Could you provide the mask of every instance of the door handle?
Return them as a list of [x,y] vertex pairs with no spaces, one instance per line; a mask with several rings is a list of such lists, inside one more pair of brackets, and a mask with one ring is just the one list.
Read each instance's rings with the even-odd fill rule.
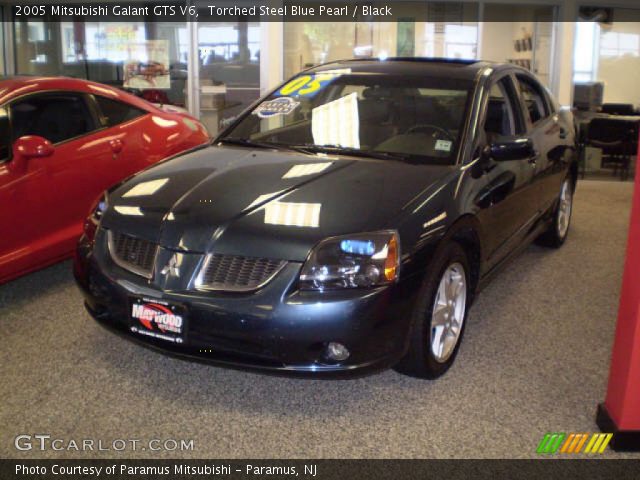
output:
[[109,142],[109,143],[112,150],[115,154],[119,153],[123,150],[124,142],[120,139],[114,139]]
[[527,162],[533,166],[535,166],[537,162],[537,160],[539,156],[539,152],[536,150],[534,150],[531,155],[527,160]]

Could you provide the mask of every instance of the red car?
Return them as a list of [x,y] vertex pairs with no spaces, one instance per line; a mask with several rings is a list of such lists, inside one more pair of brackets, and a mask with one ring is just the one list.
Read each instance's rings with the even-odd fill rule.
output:
[[207,130],[195,119],[185,114],[166,112],[141,99],[112,87],[79,79],[30,77],[0,78],[0,284],[71,256],[88,210],[102,191],[125,178],[165,158],[209,141]]

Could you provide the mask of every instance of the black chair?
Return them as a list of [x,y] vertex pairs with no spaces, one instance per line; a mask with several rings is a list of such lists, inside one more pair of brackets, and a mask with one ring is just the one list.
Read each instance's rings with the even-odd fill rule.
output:
[[612,115],[623,115],[631,116],[639,114],[635,110],[633,104],[611,103],[606,103],[602,105],[601,110],[602,113]]
[[621,180],[626,180],[630,174],[630,170],[631,158],[636,156],[638,151],[638,127],[640,119],[636,121],[632,120],[612,117],[597,117],[591,120],[588,130],[588,145],[602,149],[602,168],[612,167],[616,176],[619,170]]
[[580,177],[584,179],[586,172],[586,148],[589,143],[589,126],[590,122],[586,121],[579,121],[577,124],[577,141],[579,164],[579,169]]

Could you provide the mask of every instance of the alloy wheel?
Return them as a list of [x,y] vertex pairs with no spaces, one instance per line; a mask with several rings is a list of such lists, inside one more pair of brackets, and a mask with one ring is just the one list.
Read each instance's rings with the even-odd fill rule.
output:
[[568,179],[564,181],[560,195],[557,220],[557,225],[558,235],[562,240],[568,232],[572,208],[572,200],[573,198],[571,186]]
[[436,361],[440,363],[446,362],[454,351],[460,337],[465,317],[466,306],[467,286],[466,276],[464,268],[460,263],[452,263],[445,271],[440,281],[432,311],[430,343],[431,352]]

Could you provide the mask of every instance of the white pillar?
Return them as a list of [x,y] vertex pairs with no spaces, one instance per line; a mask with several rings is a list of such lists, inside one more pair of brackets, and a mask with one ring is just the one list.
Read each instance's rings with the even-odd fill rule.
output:
[[200,118],[200,89],[199,68],[200,64],[199,60],[198,35],[198,22],[187,22],[187,30],[189,41],[188,59],[187,68],[187,90],[188,94],[187,101],[187,108],[190,113],[197,118]]
[[261,22],[260,27],[261,38],[260,49],[260,91],[262,96],[283,81],[283,65],[284,53],[283,32],[284,26],[283,22]]
[[573,98],[573,69],[575,33],[575,21],[563,21],[557,23],[556,38],[556,52],[555,56],[552,89],[556,95],[560,104],[564,106],[571,106]]

